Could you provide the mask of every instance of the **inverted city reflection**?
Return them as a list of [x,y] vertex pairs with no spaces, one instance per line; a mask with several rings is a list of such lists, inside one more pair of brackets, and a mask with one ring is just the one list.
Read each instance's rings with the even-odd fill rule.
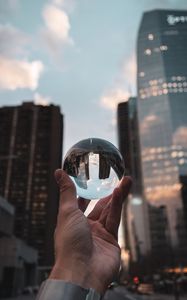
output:
[[114,145],[107,141],[102,139],[96,138],[91,138],[80,141],[71,148],[66,155],[64,161],[63,168],[75,183],[77,190],[77,194],[82,197],[86,199],[98,199],[106,196],[112,193],[114,189],[117,185],[119,181],[122,177],[124,173],[124,164],[123,159],[118,149]]

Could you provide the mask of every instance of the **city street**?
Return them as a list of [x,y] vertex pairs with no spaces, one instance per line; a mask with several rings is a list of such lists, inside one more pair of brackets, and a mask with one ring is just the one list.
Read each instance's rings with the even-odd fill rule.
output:
[[[113,289],[108,290],[104,297],[104,300],[176,300],[175,295],[152,294],[154,295],[138,295],[134,293],[129,292],[126,288],[122,286],[118,286]],[[13,298],[0,299],[3,300],[34,300],[36,297],[36,295],[21,295],[21,296]],[[187,300],[187,295],[183,295],[185,296],[180,296],[177,300]]]
[[[175,299],[174,295],[153,294],[151,295],[140,295],[133,293],[129,292],[126,288],[122,286],[117,286],[119,287],[116,287],[112,290],[108,290],[106,294],[105,295],[104,300],[175,300]],[[187,300],[187,295],[184,296],[177,299],[178,300]]]

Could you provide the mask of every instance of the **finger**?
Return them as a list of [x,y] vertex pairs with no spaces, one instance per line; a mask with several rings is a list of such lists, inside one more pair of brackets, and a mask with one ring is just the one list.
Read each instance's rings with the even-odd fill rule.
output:
[[79,209],[83,212],[85,212],[85,211],[87,208],[90,202],[90,200],[85,199],[81,197],[80,197],[76,200],[78,200],[78,205]]
[[65,207],[63,206],[74,208],[74,209],[79,207],[78,206],[76,194],[76,188],[73,182],[70,177],[66,174],[66,172],[61,169],[57,169],[59,170],[56,170],[54,175],[56,180],[59,187],[60,193],[60,207]]
[[115,192],[115,190],[114,190],[112,196],[111,194],[110,199],[103,209],[99,217],[99,222],[104,226],[105,226],[107,218],[109,214],[111,207],[111,203],[113,200],[113,196],[115,195],[113,195]]
[[110,201],[111,195],[110,195],[106,197],[101,199],[101,200],[98,201],[94,208],[88,216],[88,218],[94,221],[99,219],[100,216],[103,210],[106,206],[109,201]]
[[114,237],[117,238],[118,230],[120,222],[121,216],[122,207],[123,203],[127,197],[131,187],[132,183],[132,181],[130,177],[123,177],[123,178],[120,183],[119,187],[116,188],[113,193],[112,198],[110,205],[110,209],[107,216],[106,220],[106,224],[105,226],[106,230],[112,234],[113,234]]

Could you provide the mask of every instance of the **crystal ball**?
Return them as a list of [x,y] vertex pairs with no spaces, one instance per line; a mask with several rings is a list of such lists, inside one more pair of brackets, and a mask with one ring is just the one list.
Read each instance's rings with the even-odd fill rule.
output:
[[114,189],[124,174],[125,167],[123,158],[119,151],[113,144],[108,141],[98,138],[89,138],[80,141],[71,147],[65,156],[63,164],[63,168],[73,181],[76,187],[78,196],[83,198],[92,200],[102,198],[107,196],[112,193]]

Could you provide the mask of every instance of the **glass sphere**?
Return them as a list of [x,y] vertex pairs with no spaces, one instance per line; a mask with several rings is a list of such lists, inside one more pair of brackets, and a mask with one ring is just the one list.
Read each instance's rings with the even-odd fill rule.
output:
[[63,168],[73,181],[75,183],[78,195],[86,199],[98,199],[106,196],[112,193],[114,189],[124,174],[125,167],[124,166],[124,162],[122,156],[117,148],[111,143],[105,140],[97,138],[87,138],[89,139],[82,140],[71,147],[67,153],[64,159]]

